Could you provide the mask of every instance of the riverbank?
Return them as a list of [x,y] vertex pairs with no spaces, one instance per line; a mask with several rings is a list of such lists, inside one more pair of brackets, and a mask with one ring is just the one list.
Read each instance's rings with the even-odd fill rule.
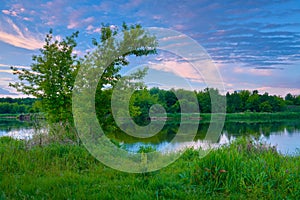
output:
[[0,119],[3,118],[15,118],[16,119],[17,118],[19,114],[0,114]]
[[144,174],[130,174],[117,171],[107,167],[92,157],[83,146],[54,144],[48,146],[28,148],[24,142],[5,137],[0,139],[0,199],[108,199],[211,199],[228,198],[251,199],[263,198],[268,199],[300,199],[300,156],[291,157],[280,155],[272,148],[243,139],[236,141],[232,144],[212,151],[205,157],[200,160],[198,151],[188,149],[179,159],[169,166],[158,171]]
[[45,120],[45,116],[41,113],[28,113],[26,114],[0,114],[0,119],[16,119],[22,121],[40,120]]
[[[244,112],[240,113],[231,113],[221,114],[215,113],[217,114],[205,113],[200,113],[200,120],[204,122],[210,122],[212,115],[215,115],[217,119],[221,117],[221,119],[225,117],[225,121],[228,122],[275,122],[287,120],[296,120],[300,119],[300,112],[277,112],[273,113],[265,112]],[[190,118],[192,119],[193,117],[195,118],[199,115],[197,114],[183,114],[183,117],[187,119]],[[179,118],[178,114],[169,115],[175,118]]]

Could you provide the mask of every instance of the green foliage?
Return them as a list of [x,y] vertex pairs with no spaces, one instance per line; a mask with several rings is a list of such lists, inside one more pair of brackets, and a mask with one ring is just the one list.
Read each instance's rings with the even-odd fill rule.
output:
[[13,73],[19,78],[19,82],[14,83],[10,83],[10,86],[25,94],[34,96],[41,99],[41,109],[46,115],[49,122],[54,123],[60,122],[65,123],[67,122],[72,123],[71,105],[72,92],[76,75],[80,65],[76,55],[72,54],[77,44],[75,40],[78,35],[78,32],[73,33],[72,35],[60,41],[55,40],[51,29],[46,36],[44,46],[40,50],[41,55],[36,55],[32,57],[33,63],[30,70],[24,69],[19,69],[16,67],[12,67]]
[[144,174],[130,174],[117,171],[107,167],[92,157],[86,149],[82,146],[54,144],[42,147],[38,146],[28,149],[23,141],[18,141],[5,137],[0,139],[0,198],[5,199],[143,199],[250,199],[300,199],[300,176],[299,172],[300,156],[289,157],[278,154],[274,149],[256,141],[241,139],[228,146],[213,150],[205,157],[200,159],[198,151],[188,149],[179,159],[169,166],[158,171]]
[[299,107],[300,103],[300,95],[296,96],[297,95],[293,95],[289,93],[285,96],[285,99],[288,105],[298,105]]
[[6,97],[8,98],[0,98],[0,114],[16,114],[27,113],[31,113],[38,112],[38,109],[37,109],[33,106],[36,101],[36,99],[32,98],[10,98]]
[[[238,92],[231,93],[227,93],[226,96],[221,95],[217,89],[207,88],[202,91],[189,91],[181,89],[177,89],[165,90],[157,88],[146,89],[141,90],[134,94],[131,100],[136,109],[140,110],[144,114],[139,114],[135,117],[135,121],[144,120],[148,117],[149,108],[155,104],[161,104],[165,109],[168,114],[175,113],[179,114],[181,112],[181,108],[180,104],[188,108],[194,108],[195,106],[199,106],[201,113],[211,113],[211,95],[216,99],[221,98],[226,98],[227,104],[227,113],[252,112],[273,112],[292,111],[297,112],[297,106],[293,106],[291,105],[287,107],[288,102],[280,97],[275,95],[271,96],[267,93],[265,93],[262,95],[255,91],[252,92],[245,90]],[[191,104],[191,99],[192,95],[196,95],[198,100],[198,105]],[[181,102],[178,101],[177,97],[181,99]]]
[[158,103],[158,99],[157,96],[151,96],[148,90],[144,89],[142,90],[135,91],[131,98],[131,102],[130,113],[131,115],[134,119],[137,124],[142,125],[147,125],[150,121],[149,113],[151,106],[152,106]]
[[[129,89],[136,90],[145,88],[145,85],[140,81],[145,75],[147,71],[147,67],[143,70],[139,70],[127,76],[121,76],[120,72],[121,68],[129,65],[128,57],[133,56],[138,57],[145,56],[156,53],[157,42],[155,37],[150,35],[139,25],[127,26],[124,22],[121,30],[115,29],[111,29],[109,25],[102,24],[100,40],[98,43],[95,39],[93,43],[97,46],[95,51],[85,57],[83,64],[88,68],[97,66],[98,70],[102,72],[101,79],[98,81],[95,98],[96,114],[101,124],[104,129],[111,129],[114,122],[112,118],[111,104],[112,92],[115,88],[117,83],[119,83],[119,89]],[[139,115],[141,112],[135,105],[131,104],[130,107],[131,107],[130,111],[132,116]],[[97,56],[99,53],[104,55],[104,59]],[[119,104],[124,103],[120,97]],[[112,62],[108,63],[108,67],[106,62],[112,59]],[[119,32],[122,37],[117,37]],[[119,53],[120,55],[116,57]]]
[[266,101],[262,103],[259,105],[259,110],[262,112],[271,112],[272,111],[272,107],[268,101]]
[[[140,25],[136,25],[128,26],[124,23],[121,30],[113,29],[108,25],[102,25],[100,39],[99,43],[95,38],[92,42],[96,47],[95,51],[86,55],[83,59],[78,59],[73,52],[77,45],[76,40],[78,32],[73,33],[72,35],[60,41],[55,40],[51,30],[46,36],[44,46],[40,51],[40,55],[33,56],[33,63],[30,70],[12,67],[13,73],[19,78],[19,82],[14,83],[10,83],[10,86],[25,94],[34,96],[42,100],[36,104],[46,115],[47,120],[52,124],[59,124],[66,129],[67,133],[71,131],[73,127],[72,104],[72,96],[76,77],[80,66],[90,67],[90,73],[95,66],[102,70],[102,77],[98,80],[98,85],[95,97],[97,110],[97,115],[101,121],[111,119],[110,105],[111,89],[114,88],[116,83],[121,80],[120,69],[129,64],[128,57],[133,56],[138,57],[156,53],[157,42],[154,36],[150,36]],[[146,74],[146,70],[141,70],[123,78],[123,87],[129,87],[140,88],[144,87],[142,83],[137,81]],[[120,31],[124,36],[120,41],[117,35]],[[86,76],[92,76],[95,74],[91,73]],[[112,61],[107,64],[106,61]]]

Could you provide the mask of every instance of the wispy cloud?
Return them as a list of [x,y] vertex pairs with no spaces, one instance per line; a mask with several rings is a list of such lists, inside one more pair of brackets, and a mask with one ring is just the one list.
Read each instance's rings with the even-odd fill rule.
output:
[[[30,69],[30,66],[18,65],[14,65],[12,66],[16,67],[20,69]],[[12,65],[4,64],[0,63],[0,70],[1,68],[4,69],[9,69]]]
[[[43,43],[43,42],[39,37],[32,33],[22,31],[11,19],[7,18],[5,22],[5,27],[1,26],[0,29],[0,41],[7,43],[14,46],[26,49],[33,50],[37,49],[42,47]],[[8,30],[12,30],[10,32],[6,31]]]
[[13,95],[17,95],[16,93],[12,91],[13,89],[8,87],[7,83],[10,82],[14,81],[13,80],[13,78],[11,77],[0,77],[0,97],[4,97],[2,96],[7,95],[5,96],[9,95],[7,96]]
[[79,17],[72,16],[68,25],[67,28],[70,29],[78,28],[84,26],[91,26],[92,22],[93,24],[94,18],[95,17],[88,17],[82,20],[79,20]]
[[203,83],[203,77],[201,77],[201,75],[192,65],[187,62],[179,62],[175,60],[166,60],[168,61],[163,61],[156,63],[149,63],[149,67],[156,70],[167,72],[174,74],[179,77],[190,80],[191,81]]
[[18,94],[11,92],[8,90],[1,88],[0,89],[0,97],[8,96],[13,95],[14,96]]
[[272,71],[270,69],[262,68],[253,68],[239,67],[235,67],[233,70],[234,73],[242,74],[246,74],[250,75],[249,74],[257,76],[270,76],[272,75]]
[[3,9],[2,12],[4,14],[12,17],[16,19],[20,19],[26,21],[33,21],[33,19],[31,15],[34,11],[26,10],[22,4],[12,4],[10,8],[8,9]]

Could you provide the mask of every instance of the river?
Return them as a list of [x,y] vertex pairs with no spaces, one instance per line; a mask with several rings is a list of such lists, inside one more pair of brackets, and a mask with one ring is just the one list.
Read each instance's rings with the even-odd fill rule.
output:
[[[141,146],[150,146],[159,151],[173,151],[180,150],[187,147],[193,147],[197,148],[200,147],[205,148],[206,145],[217,146],[228,143],[241,136],[247,135],[260,141],[273,146],[276,146],[277,150],[283,154],[291,155],[300,154],[300,120],[294,120],[292,121],[270,122],[257,122],[253,123],[249,122],[226,122],[218,140],[214,144],[210,144],[205,138],[209,123],[200,123],[197,134],[193,141],[170,143],[176,134],[178,127],[177,125],[167,125],[160,133],[153,137],[146,139],[139,139],[130,137],[124,133],[119,133],[109,134],[108,137],[119,142],[124,149],[134,152],[138,151]],[[0,136],[10,136],[19,139],[30,139],[34,133],[35,128],[33,123],[19,121],[15,119],[2,119],[0,121]]]

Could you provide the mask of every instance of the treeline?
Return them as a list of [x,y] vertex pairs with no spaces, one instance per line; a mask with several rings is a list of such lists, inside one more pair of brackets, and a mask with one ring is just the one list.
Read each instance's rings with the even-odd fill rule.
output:
[[37,100],[36,98],[11,98],[8,97],[4,98],[0,98],[0,114],[13,114],[30,113],[34,113],[38,112],[38,109],[34,105]]
[[196,95],[198,101],[198,105],[201,113],[211,113],[211,96],[218,98],[226,98],[226,113],[249,112],[279,112],[287,110],[287,108],[292,106],[299,108],[300,104],[300,96],[294,96],[289,94],[284,98],[274,95],[270,95],[267,93],[259,94],[257,90],[251,91],[246,90],[238,91],[231,93],[228,92],[225,96],[220,94],[217,89],[211,89],[207,88],[202,91],[189,91],[181,89],[177,90],[172,89],[170,90],[165,90],[157,88],[152,88],[148,90],[147,89],[138,91],[133,95],[132,101],[134,101],[133,105],[140,108],[141,113],[147,113],[152,105],[156,104],[160,104],[165,108],[167,113],[181,113],[180,104],[175,94],[176,93],[181,99],[180,103],[189,104],[184,106],[193,108],[195,103],[191,102],[192,96]]
[[[168,90],[160,89],[155,87],[155,88],[139,90],[135,92],[131,98],[131,113],[133,116],[144,117],[148,116],[150,107],[155,104],[159,104],[163,106],[167,113],[180,113],[181,111],[180,103],[185,105],[188,110],[193,110],[197,105],[199,108],[201,113],[211,113],[211,97],[212,95],[218,98],[226,98],[226,113],[249,112],[279,112],[287,110],[290,111],[298,111],[300,107],[300,95],[296,96],[296,95],[287,94],[284,98],[274,95],[270,95],[267,93],[259,94],[257,90],[251,91],[246,90],[236,91],[232,93],[228,92],[225,96],[220,94],[217,89],[211,89],[207,88],[202,91],[190,91],[182,89],[175,90],[175,89]],[[0,98],[0,114],[7,114],[30,113],[39,112],[38,108],[35,104],[38,102],[36,98],[8,98]],[[109,110],[110,103],[102,98],[96,98],[96,105]],[[107,92],[107,97],[104,99],[109,99],[112,92]],[[196,96],[198,105],[193,102],[192,99]],[[177,97],[180,97],[181,101],[179,102]]]
[[285,98],[286,104],[289,105],[300,105],[300,95],[296,96],[298,95],[293,95],[289,93],[285,96]]
[[[232,93],[226,93],[227,105],[227,112],[230,113],[250,111],[253,112],[277,112],[286,111],[289,109],[289,111],[298,111],[300,104],[300,95],[296,96],[296,95],[287,94],[284,98],[274,95],[270,95],[266,92],[263,94],[259,94],[257,90],[251,92],[247,90],[240,91]],[[295,108],[291,110],[290,108]]]

